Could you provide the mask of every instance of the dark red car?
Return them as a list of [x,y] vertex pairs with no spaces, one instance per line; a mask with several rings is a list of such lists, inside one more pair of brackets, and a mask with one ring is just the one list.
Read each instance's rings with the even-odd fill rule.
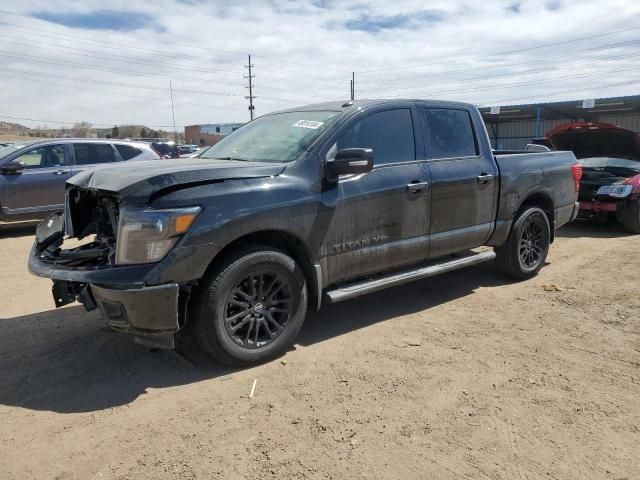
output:
[[614,218],[623,224],[627,231],[640,234],[640,134],[611,124],[595,122],[576,122],[557,126],[545,135],[554,149],[573,151],[583,169],[579,196],[581,217],[604,219]]

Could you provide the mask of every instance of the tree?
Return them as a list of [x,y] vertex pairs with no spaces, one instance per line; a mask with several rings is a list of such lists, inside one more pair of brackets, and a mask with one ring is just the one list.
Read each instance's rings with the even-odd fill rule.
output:
[[92,125],[89,123],[84,121],[79,123],[74,124],[71,130],[72,136],[79,138],[85,138],[89,136],[92,131]]
[[119,130],[117,125],[114,125],[111,131],[111,137],[114,138],[119,138]]
[[143,138],[148,138],[149,136],[149,132],[145,126],[142,126],[141,130],[140,131],[140,137]]

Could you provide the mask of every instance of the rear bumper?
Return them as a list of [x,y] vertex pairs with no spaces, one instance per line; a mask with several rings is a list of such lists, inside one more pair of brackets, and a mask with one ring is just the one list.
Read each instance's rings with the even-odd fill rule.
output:
[[568,223],[576,219],[578,215],[579,209],[579,202],[575,202],[555,209],[555,229],[559,228]]

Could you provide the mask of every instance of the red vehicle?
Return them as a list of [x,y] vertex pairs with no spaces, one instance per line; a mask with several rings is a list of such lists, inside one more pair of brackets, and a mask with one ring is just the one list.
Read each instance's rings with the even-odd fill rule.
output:
[[579,198],[580,206],[579,216],[586,218],[596,218],[602,220],[613,218],[622,223],[627,231],[640,234],[640,134],[611,124],[595,122],[576,122],[557,126],[545,135],[555,150],[572,150],[582,167]]

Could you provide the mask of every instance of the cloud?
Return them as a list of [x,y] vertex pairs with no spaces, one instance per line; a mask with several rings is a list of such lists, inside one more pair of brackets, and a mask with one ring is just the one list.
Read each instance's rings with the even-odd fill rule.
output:
[[578,3],[555,0],[518,0],[520,14],[507,10],[503,0],[430,0],[426,11],[424,0],[315,0],[309,3],[287,0],[254,0],[244,3],[219,0],[160,0],[145,4],[122,0],[4,0],[2,9],[20,14],[2,13],[0,52],[0,90],[2,94],[2,115],[51,120],[58,124],[85,120],[97,124],[131,123],[153,125],[172,124],[169,80],[172,84],[177,125],[247,120],[247,52],[252,54],[257,115],[296,105],[349,98],[351,72],[355,72],[357,98],[406,97],[436,98],[483,103],[503,103],[509,99],[554,100],[640,93],[636,84],[611,88],[601,86],[640,78],[632,69],[639,60],[640,29],[541,48],[533,47],[637,27],[640,16],[640,4],[633,0],[594,0]]
[[514,3],[510,5],[507,7],[507,11],[514,13],[520,13],[522,5],[522,4],[518,2],[519,3]]
[[367,32],[376,33],[382,30],[393,29],[419,28],[425,24],[435,23],[443,21],[445,17],[444,12],[439,10],[424,10],[426,11],[417,12],[413,14],[401,14],[390,16],[374,16],[366,14],[362,15],[357,18],[345,21],[344,25],[347,29],[354,30],[359,30]]
[[145,28],[152,28],[157,31],[163,31],[155,22],[153,17],[147,13],[127,11],[98,10],[85,13],[61,12],[55,12],[45,11],[32,13],[33,17],[39,19],[73,28],[78,28],[94,30],[130,31]]

